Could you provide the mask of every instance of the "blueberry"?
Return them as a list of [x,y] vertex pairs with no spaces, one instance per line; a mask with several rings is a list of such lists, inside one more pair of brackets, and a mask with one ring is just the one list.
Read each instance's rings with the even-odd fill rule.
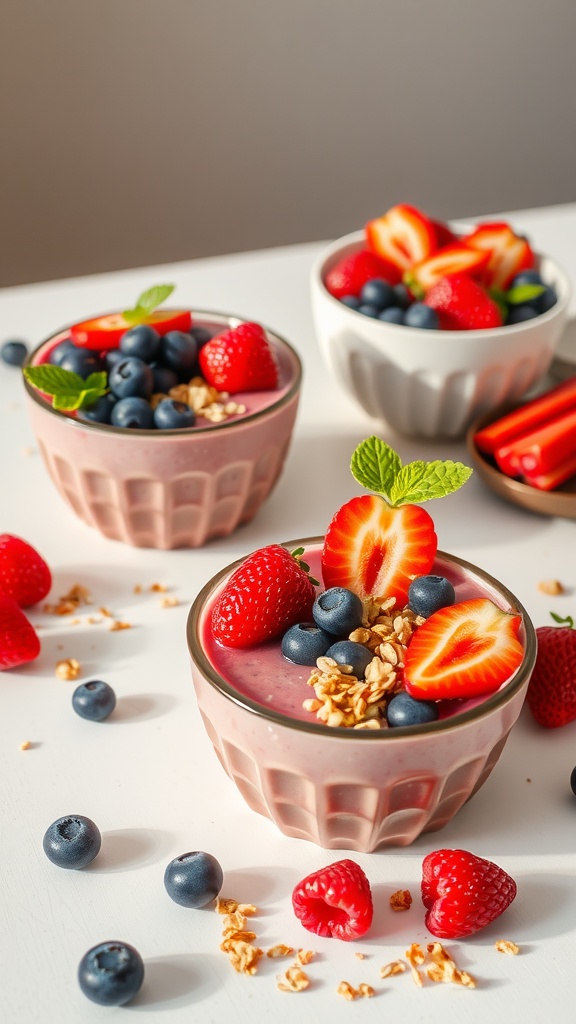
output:
[[119,400],[113,408],[111,416],[111,424],[118,427],[130,429],[154,429],[154,416],[152,408],[144,398],[136,397],[127,397]]
[[541,276],[538,270],[534,269],[528,269],[520,272],[515,276],[510,285],[510,289],[518,286],[528,284],[543,284]]
[[352,591],[339,587],[333,587],[319,594],[313,606],[313,619],[319,627],[334,636],[339,637],[344,637],[362,624],[363,606],[361,599]]
[[359,679],[363,678],[367,667],[373,657],[372,652],[362,644],[347,640],[343,640],[331,645],[325,655],[331,658],[341,665],[351,665],[353,674]]
[[281,647],[282,655],[296,664],[314,666],[318,657],[323,657],[333,642],[333,637],[325,632],[313,622],[304,622],[292,626],[283,636]]
[[343,304],[354,310],[358,310],[360,305],[359,299],[353,295],[345,295],[340,300]]
[[415,614],[427,618],[439,609],[454,604],[456,597],[454,588],[450,581],[444,577],[436,575],[426,575],[415,578],[409,586],[408,595],[408,602],[410,607]]
[[119,348],[107,350],[104,357],[106,371],[110,372],[115,365],[125,358],[125,356]]
[[77,411],[77,418],[84,421],[99,423],[109,424],[111,420],[112,409],[118,400],[111,394],[109,393],[97,399],[95,403],[89,406],[81,408]]
[[396,299],[394,291],[391,285],[385,280],[378,278],[373,278],[365,283],[360,292],[360,304],[367,304],[375,307],[380,311],[389,306],[395,304]]
[[207,328],[200,326],[192,326],[190,333],[197,344],[198,351],[211,339],[213,335]]
[[572,771],[570,777],[570,783],[571,789],[575,796],[576,796],[576,766]]
[[67,338],[52,349],[48,358],[48,362],[53,365],[60,365],[62,360],[67,353],[72,350],[76,350],[77,348],[69,337]]
[[419,725],[434,721],[438,718],[438,709],[435,702],[414,699],[407,692],[403,691],[394,696],[387,706],[387,718],[390,726],[395,727]]
[[120,339],[120,350],[124,355],[137,357],[143,361],[149,363],[155,359],[160,349],[160,336],[156,330],[151,326],[146,324],[140,324],[130,329],[124,333]]
[[191,334],[175,330],[168,333],[161,338],[160,362],[165,366],[173,370],[180,376],[191,377],[196,366],[198,350],[198,343]]
[[149,398],[153,390],[153,373],[150,367],[141,359],[129,356],[118,361],[112,368],[109,374],[108,384],[113,394],[119,398],[134,397]]
[[85,953],[78,967],[78,981],[83,994],[92,1001],[102,1006],[117,1006],[125,1004],[135,996],[141,987],[144,976],[144,966],[142,958],[136,949],[128,943],[119,941],[108,941],[96,945]]
[[63,355],[58,364],[63,369],[74,372],[85,380],[91,373],[103,371],[104,366],[103,362],[98,354],[90,350],[72,346]]
[[412,297],[409,291],[405,285],[401,283],[395,285],[393,289],[394,293],[394,298],[393,305],[398,306],[404,310],[413,302]]
[[61,818],[52,823],[47,830],[43,839],[43,848],[46,855],[53,863],[62,868],[77,869],[84,868],[94,860],[101,848],[101,835],[99,829],[92,820],[82,815],[71,815]]
[[23,365],[28,353],[28,349],[25,342],[16,339],[4,341],[0,350],[0,356],[5,364],[19,367]]
[[174,371],[166,367],[155,364],[151,366],[153,374],[153,393],[157,393],[168,394],[170,390],[178,384],[178,376]]
[[510,307],[506,322],[509,325],[520,323],[529,320],[538,316],[538,311],[528,304],[523,304],[519,305],[515,305]]
[[557,300],[557,296],[555,290],[550,286],[545,286],[545,290],[531,302],[540,314],[546,312],[556,304]]
[[405,310],[403,321],[404,325],[416,328],[429,329],[438,329],[439,323],[438,316],[435,310],[421,302],[415,302]]
[[382,311],[377,318],[384,322],[400,325],[404,323],[404,311],[398,306],[390,306]]
[[79,685],[74,691],[72,697],[72,705],[75,712],[82,718],[93,721],[102,721],[109,717],[116,705],[116,696],[109,684],[100,680],[93,680]]
[[159,403],[154,411],[154,423],[157,428],[162,429],[174,429],[190,427],[194,426],[196,417],[193,409],[185,403],[169,398],[163,400]]
[[371,318],[378,318],[380,310],[375,306],[367,304],[360,304],[356,310],[363,315],[367,316]]
[[200,908],[205,906],[217,897],[222,887],[223,881],[223,871],[218,861],[210,854],[200,851],[196,851],[181,855],[169,863],[165,871],[164,884],[168,894],[174,902],[189,908]]

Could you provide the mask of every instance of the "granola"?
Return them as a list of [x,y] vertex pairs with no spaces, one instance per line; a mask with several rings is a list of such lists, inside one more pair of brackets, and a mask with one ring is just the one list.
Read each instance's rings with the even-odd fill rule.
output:
[[495,946],[496,950],[511,956],[516,955],[520,952],[520,948],[517,944],[510,940],[505,940],[501,939],[496,941]]
[[390,905],[392,910],[396,912],[401,912],[410,909],[412,902],[412,896],[409,890],[397,890],[390,898]]

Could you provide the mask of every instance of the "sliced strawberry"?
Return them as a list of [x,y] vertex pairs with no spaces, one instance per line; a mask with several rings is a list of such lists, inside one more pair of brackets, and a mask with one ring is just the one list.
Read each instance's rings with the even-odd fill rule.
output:
[[533,267],[535,263],[535,256],[526,238],[516,235],[512,228],[506,222],[487,222],[480,225],[473,231],[460,240],[470,247],[489,253],[489,258],[484,274],[484,283],[491,289],[506,290],[516,275],[522,270]]
[[404,281],[414,294],[426,294],[439,281],[448,275],[463,274],[476,278],[481,276],[489,260],[489,253],[473,249],[465,245],[457,243],[438,250],[422,262],[418,263],[405,273]]
[[474,435],[474,442],[480,451],[491,454],[499,447],[529,432],[536,427],[574,408],[576,404],[576,376],[575,376],[516,409],[483,428]]
[[[134,325],[125,319],[122,313],[116,313],[103,316],[76,324],[70,330],[70,336],[75,345],[93,350],[106,351],[118,347],[122,335]],[[174,330],[188,332],[192,324],[192,318],[189,310],[156,310],[147,316],[145,322],[151,325],[162,335]]]
[[406,204],[400,204],[393,207],[384,215],[371,221],[366,225],[365,232],[369,249],[380,257],[389,261],[403,272],[425,259],[437,249],[438,245],[436,234],[433,224],[426,216],[414,207]]
[[437,244],[439,248],[459,243],[459,238],[450,228],[445,222],[432,219],[431,220],[436,236]]
[[255,323],[249,322],[224,332],[214,337],[201,348],[199,355],[200,369],[207,382],[218,389],[233,394],[246,391],[272,390],[278,386],[278,368],[273,350],[262,327]]
[[371,251],[364,249],[342,259],[329,270],[325,277],[324,284],[329,293],[339,300],[349,294],[357,297],[366,282],[376,278],[383,279],[392,284],[400,283],[401,273],[397,267],[387,260],[381,258]]
[[474,330],[495,328],[501,326],[503,321],[499,308],[480,284],[464,274],[455,274],[441,278],[428,292],[423,303],[438,311],[441,330]]
[[507,613],[486,598],[476,598],[443,608],[433,614],[414,633],[405,655],[404,683],[408,692],[413,698],[431,700],[469,698],[495,691],[512,675],[522,662],[524,651],[518,635],[522,616]]
[[322,558],[322,574],[326,588],[340,586],[353,591],[361,597],[395,597],[398,606],[403,607],[407,602],[408,590],[413,577],[429,574],[438,548],[432,517],[420,506],[408,504],[392,509],[381,496],[368,494],[352,499],[341,507],[332,519],[325,536]]
[[40,641],[34,629],[20,608],[12,597],[0,592],[0,670],[10,669],[29,662],[37,658],[40,652]]

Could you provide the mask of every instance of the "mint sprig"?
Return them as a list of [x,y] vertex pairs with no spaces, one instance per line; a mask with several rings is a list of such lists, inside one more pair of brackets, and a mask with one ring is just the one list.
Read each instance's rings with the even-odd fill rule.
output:
[[417,461],[403,465],[399,456],[386,442],[374,435],[360,443],[352,455],[351,464],[352,475],[362,486],[381,495],[393,507],[411,503],[420,503],[452,493],[460,488],[470,477],[472,469],[462,463],[449,460]]
[[107,374],[103,371],[92,373],[85,379],[73,372],[54,365],[43,364],[38,366],[25,367],[23,371],[26,380],[35,388],[52,398],[52,404],[55,409],[62,411],[72,411],[92,405],[101,397],[107,393]]
[[147,290],[140,295],[134,308],[123,312],[124,319],[131,324],[134,325],[145,322],[150,315],[173,293],[175,285],[156,285]]

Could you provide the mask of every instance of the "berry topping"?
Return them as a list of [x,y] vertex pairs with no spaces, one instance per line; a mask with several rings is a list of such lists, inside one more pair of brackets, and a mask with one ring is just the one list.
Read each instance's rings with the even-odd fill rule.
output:
[[110,389],[114,396],[120,399],[130,397],[150,398],[153,388],[153,373],[149,365],[141,359],[134,356],[127,356],[115,364],[110,371],[108,382]]
[[334,637],[344,637],[362,624],[363,608],[362,602],[356,593],[342,587],[332,587],[319,594],[314,604],[313,611],[313,619],[319,627]]
[[161,340],[160,353],[159,357],[162,365],[171,370],[187,381],[193,375],[197,365],[198,351],[198,344],[192,334],[180,331],[168,331]]
[[154,414],[151,407],[144,397],[133,396],[119,399],[113,407],[110,420],[111,424],[117,427],[128,429],[152,429],[154,426]]
[[498,306],[480,284],[463,274],[454,274],[437,282],[427,293],[425,303],[439,314],[440,327],[444,330],[469,330],[488,329],[502,326],[503,320]]
[[333,642],[333,637],[323,631],[313,622],[303,622],[290,627],[283,636],[281,647],[282,654],[289,660],[296,664],[314,666],[318,658],[324,656]]
[[514,879],[497,865],[490,861],[463,850],[440,849],[427,855],[422,863],[422,899],[427,911],[425,918],[426,926],[431,933],[439,938],[456,939],[471,935],[488,925],[502,914],[516,897],[517,888]]
[[456,274],[463,274],[474,277],[480,277],[489,259],[489,254],[460,243],[456,243],[439,250],[422,262],[418,263],[405,273],[405,280],[414,294],[424,295],[444,277]]
[[83,994],[92,1001],[100,1005],[109,1006],[123,1005],[129,1001],[138,993],[144,979],[144,966],[142,958],[136,949],[126,942],[108,941],[97,945],[88,950],[80,962],[78,970],[78,981]]
[[488,287],[505,291],[519,272],[533,267],[535,260],[534,254],[527,239],[517,235],[506,222],[484,222],[461,240],[464,244],[475,249],[488,253],[488,261],[483,274],[483,279]]
[[125,356],[133,356],[138,358],[145,362],[150,363],[156,358],[160,348],[160,336],[157,330],[150,325],[145,324],[141,324],[127,330],[121,337],[119,346],[121,353]]
[[429,306],[423,303],[416,302],[407,308],[403,315],[402,323],[406,326],[423,329],[430,329],[434,330],[439,328],[439,319],[437,313]]
[[10,597],[21,607],[27,607],[37,603],[46,597],[52,585],[50,569],[39,553],[29,544],[20,538],[10,534],[1,534],[0,539],[0,592]]
[[164,876],[164,884],[167,892],[172,900],[182,906],[189,908],[201,908],[213,901],[219,895],[223,882],[223,872],[220,864],[213,855],[200,851],[195,851],[181,855],[170,862],[166,868]]
[[111,686],[102,680],[93,680],[81,684],[75,689],[72,698],[72,705],[75,712],[82,718],[93,721],[102,721],[108,718],[116,706],[116,696]]
[[363,679],[367,666],[371,662],[373,655],[369,648],[360,643],[348,640],[340,640],[330,646],[326,653],[327,657],[331,658],[340,665],[349,665],[354,676],[359,679]]
[[432,254],[437,248],[437,239],[433,224],[422,212],[407,204],[400,204],[391,208],[385,215],[369,222],[366,226],[366,236],[369,248],[381,258],[386,259],[403,272]]
[[342,299],[346,296],[358,297],[364,285],[371,279],[380,278],[393,284],[398,283],[401,277],[399,269],[388,261],[380,259],[376,254],[366,250],[362,250],[340,260],[326,275],[324,283],[328,292],[336,298]]
[[408,594],[408,603],[415,613],[426,618],[443,607],[454,604],[456,597],[454,587],[445,577],[434,575],[418,577],[410,584]]
[[244,323],[237,327],[217,335],[201,348],[199,356],[200,369],[205,379],[213,386],[232,394],[244,391],[257,391],[275,389],[278,385],[278,370],[273,352],[263,328],[255,323]]
[[413,634],[405,655],[404,678],[406,689],[414,698],[435,700],[473,697],[495,691],[516,671],[523,659],[523,647],[518,635],[522,616],[507,613],[485,598],[476,598],[442,608],[434,613]]
[[536,721],[545,728],[555,728],[563,726],[576,719],[576,631],[573,620],[570,616],[563,619],[553,613],[553,617],[559,625],[553,626],[545,626],[537,628],[538,650],[536,661],[527,692],[527,703]]
[[5,364],[19,367],[22,366],[28,354],[28,349],[26,343],[15,339],[11,339],[4,342],[0,348],[0,357]]
[[401,691],[392,698],[387,707],[387,719],[390,727],[401,727],[425,724],[437,720],[438,716],[438,706],[434,701],[417,700],[404,691]]
[[348,941],[364,936],[372,924],[373,912],[372,895],[367,877],[359,865],[350,859],[344,859],[310,874],[295,887],[292,896],[292,903],[295,915],[306,929],[318,935],[338,938]]
[[159,285],[151,288],[141,294],[134,308],[123,313],[111,314],[84,321],[73,326],[70,331],[72,340],[76,346],[83,347],[101,352],[118,347],[124,334],[133,327],[142,324],[151,324],[161,336],[171,330],[189,331],[191,327],[191,315],[188,310],[170,311],[159,310],[156,308],[171,295],[174,289],[173,285]]
[[163,400],[159,403],[154,411],[154,425],[159,429],[180,429],[194,426],[196,418],[194,410],[190,406],[183,402],[168,398]]
[[77,869],[83,869],[95,859],[101,848],[101,834],[95,823],[89,818],[82,815],[71,815],[61,818],[52,823],[47,830],[43,839],[43,848],[46,855],[52,863],[62,868]]
[[40,641],[34,629],[20,608],[10,596],[0,593],[0,670],[10,669],[34,660],[40,654]]
[[307,575],[308,566],[299,560],[304,549],[299,549],[292,554],[287,549],[275,544],[257,550],[247,557],[227,581],[213,608],[211,624],[215,639],[230,647],[249,647],[282,634],[291,626],[311,619],[315,595],[315,582]]

